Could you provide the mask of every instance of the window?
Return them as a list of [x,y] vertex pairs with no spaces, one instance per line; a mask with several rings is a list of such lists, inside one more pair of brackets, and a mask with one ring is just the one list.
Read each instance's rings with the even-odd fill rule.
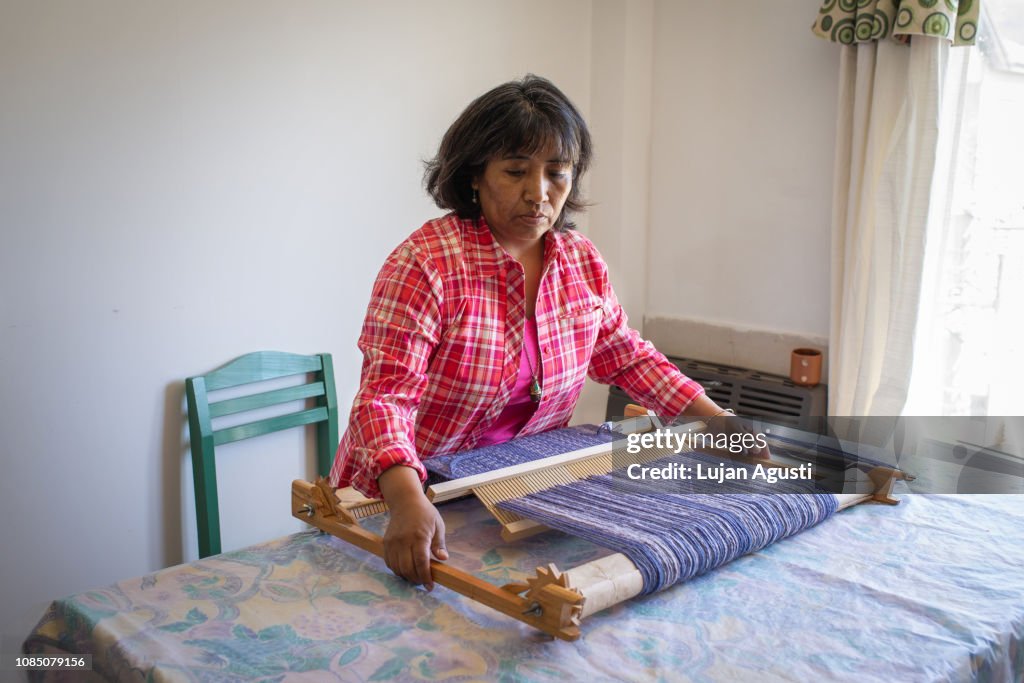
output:
[[917,332],[914,367],[906,411],[907,415],[1024,415],[1024,281],[1024,41],[1024,4],[1013,0],[986,0],[977,49],[951,49],[944,99],[937,167],[948,172],[935,179]]

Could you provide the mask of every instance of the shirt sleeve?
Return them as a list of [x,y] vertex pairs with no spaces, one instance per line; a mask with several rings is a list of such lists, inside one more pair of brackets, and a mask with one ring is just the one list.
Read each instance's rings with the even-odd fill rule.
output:
[[416,469],[421,481],[426,481],[426,471],[416,453],[415,442],[415,427],[418,404],[426,386],[429,359],[438,342],[440,326],[439,283],[418,260],[414,248],[405,243],[391,254],[380,271],[374,285],[358,345],[364,356],[359,390],[354,400],[347,430],[341,441],[330,479],[334,486],[351,485],[367,496],[380,497],[377,478],[390,467],[404,465]]
[[638,332],[629,326],[627,316],[618,301],[609,279],[606,264],[591,244],[587,265],[595,291],[602,299],[603,316],[587,375],[595,381],[620,386],[633,399],[660,416],[672,419],[678,416],[697,398],[706,392],[701,385],[684,374],[648,341],[643,339]]

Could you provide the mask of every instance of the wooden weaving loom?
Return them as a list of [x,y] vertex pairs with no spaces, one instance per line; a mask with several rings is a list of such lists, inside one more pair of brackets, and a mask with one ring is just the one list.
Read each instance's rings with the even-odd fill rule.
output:
[[[590,615],[641,594],[644,582],[639,570],[626,555],[616,553],[562,572],[552,564],[537,569],[535,575],[519,582],[498,587],[448,564],[431,560],[433,581],[567,642],[580,638],[580,621]],[[502,537],[509,542],[542,531],[547,527],[497,508],[498,503],[594,475],[607,474],[613,469],[613,442],[431,486],[426,493],[435,504],[469,494],[475,495],[502,524]],[[296,479],[292,485],[292,516],[380,557],[384,554],[383,538],[363,528],[358,520],[387,511],[383,500],[369,499],[350,487],[335,491],[323,478],[315,483]],[[891,496],[894,480],[906,478],[899,469],[875,466],[853,482],[856,493],[837,493],[838,511],[867,500],[893,504],[900,502]],[[665,457],[666,451],[653,450],[629,456],[634,463]],[[758,460],[769,467],[797,467],[774,460]],[[699,421],[678,429],[697,431],[706,427]]]

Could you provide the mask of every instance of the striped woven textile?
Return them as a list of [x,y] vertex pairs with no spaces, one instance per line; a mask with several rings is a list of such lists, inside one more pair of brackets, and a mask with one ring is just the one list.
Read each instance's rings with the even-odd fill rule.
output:
[[[608,475],[593,476],[568,485],[562,485],[499,504],[504,509],[626,555],[640,569],[646,594],[687,580],[823,521],[836,512],[838,500],[831,494],[818,492],[812,481],[782,481],[771,484],[758,480],[674,482],[674,492],[666,493],[662,485],[628,479],[620,469]],[[670,462],[709,468],[722,464],[719,458],[686,452],[649,463],[648,467],[661,467]],[[730,467],[755,467],[730,463]]]

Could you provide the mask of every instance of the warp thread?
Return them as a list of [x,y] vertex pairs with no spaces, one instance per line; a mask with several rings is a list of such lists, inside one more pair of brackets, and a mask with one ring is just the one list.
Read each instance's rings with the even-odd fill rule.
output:
[[[697,576],[816,524],[833,515],[837,508],[837,499],[831,494],[818,492],[812,481],[781,481],[774,484],[753,480],[686,482],[676,488],[686,493],[655,491],[650,482],[629,480],[619,469],[611,474],[586,478],[569,485],[562,485],[498,504],[501,508],[626,555],[638,568],[643,578],[643,594],[654,592]],[[686,459],[688,465],[720,466],[721,461],[701,454],[679,454],[648,464],[653,467]]]

